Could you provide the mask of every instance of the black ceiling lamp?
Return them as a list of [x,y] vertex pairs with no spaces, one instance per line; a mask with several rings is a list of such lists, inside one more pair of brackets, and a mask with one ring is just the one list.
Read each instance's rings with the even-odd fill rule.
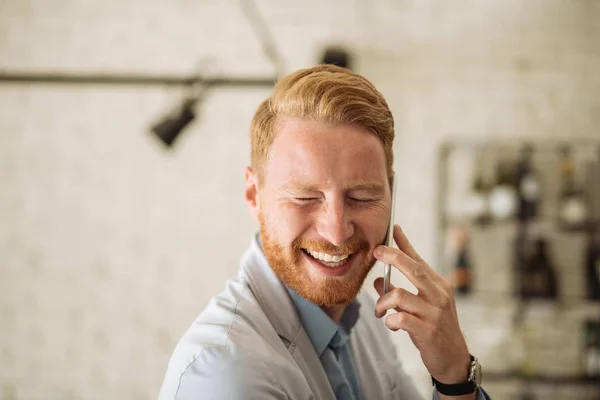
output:
[[167,116],[159,122],[152,126],[152,131],[167,147],[171,147],[184,128],[195,118],[195,114],[193,108],[195,101],[188,100],[183,103],[177,114]]
[[326,47],[323,53],[321,60],[321,64],[333,64],[345,68],[351,69],[352,58],[349,52],[345,49],[341,47]]
[[167,115],[151,127],[151,131],[168,147],[172,147],[177,139],[185,128],[195,119],[196,115],[194,109],[204,98],[207,89],[200,79],[190,85],[188,94],[180,106],[173,112]]

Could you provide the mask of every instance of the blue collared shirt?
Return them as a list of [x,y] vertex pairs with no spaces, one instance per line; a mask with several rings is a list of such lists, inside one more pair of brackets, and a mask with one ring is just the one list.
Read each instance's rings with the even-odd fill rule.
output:
[[352,354],[352,350],[348,340],[352,329],[358,320],[360,304],[356,299],[347,307],[338,325],[318,306],[299,295],[293,289],[287,288],[297,310],[303,325],[320,359],[337,400],[362,400],[359,382]]

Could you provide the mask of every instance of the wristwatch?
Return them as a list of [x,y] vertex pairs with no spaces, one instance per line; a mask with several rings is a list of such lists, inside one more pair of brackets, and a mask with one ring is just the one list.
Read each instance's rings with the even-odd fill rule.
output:
[[481,366],[475,356],[470,355],[471,362],[467,381],[456,384],[445,384],[438,381],[432,377],[432,382],[439,393],[448,396],[459,396],[473,393],[480,387],[483,375]]

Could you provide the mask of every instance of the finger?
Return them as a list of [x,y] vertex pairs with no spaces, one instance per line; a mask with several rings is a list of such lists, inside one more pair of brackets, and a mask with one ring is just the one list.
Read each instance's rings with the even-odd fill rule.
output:
[[[374,284],[375,289],[381,298],[385,293],[383,292],[384,278],[380,277],[375,279]],[[388,293],[392,291],[397,288],[392,284],[390,283],[389,282]],[[399,312],[404,311],[401,308],[397,307],[394,309]],[[376,310],[376,316],[380,319],[383,315],[384,314],[380,315],[379,316]]]
[[412,336],[420,336],[427,328],[425,323],[420,320],[415,316],[405,312],[398,312],[400,313],[391,314],[385,318],[385,324],[391,331],[403,330],[407,332]]
[[[379,277],[375,279],[374,283],[374,287],[380,297],[384,295],[383,288],[384,279],[385,278]],[[396,288],[393,284],[389,283],[389,291],[390,291]]]
[[429,264],[424,261],[422,257],[418,254],[412,245],[400,226],[397,223],[394,227],[394,239],[399,248],[412,259],[423,266],[428,272],[430,276],[430,278],[440,285],[444,288],[443,283],[439,281],[444,278],[436,272]]
[[[380,297],[384,295],[383,289],[384,279],[381,277],[375,279],[374,283],[374,287]],[[389,283],[388,292],[388,293],[396,288],[393,284]],[[380,318],[384,315],[379,315],[376,310],[376,316]],[[404,310],[398,308],[394,309],[399,312]]]
[[379,298],[376,304],[376,316],[379,318],[385,315],[388,310],[393,309],[397,311],[405,311],[417,316],[424,318],[429,316],[436,315],[436,311],[434,307],[421,298],[402,288],[394,288]]
[[416,261],[407,255],[401,250],[381,245],[376,248],[373,254],[375,258],[385,264],[388,264],[393,266],[406,276],[409,281],[419,290],[419,292],[423,291],[423,295],[431,295],[432,291],[436,291],[436,286],[430,276],[433,271],[429,271],[429,267],[422,263]]
[[416,251],[408,239],[399,225],[395,223],[394,228],[394,239],[400,250],[401,250],[411,258],[418,262],[424,262],[420,255]]

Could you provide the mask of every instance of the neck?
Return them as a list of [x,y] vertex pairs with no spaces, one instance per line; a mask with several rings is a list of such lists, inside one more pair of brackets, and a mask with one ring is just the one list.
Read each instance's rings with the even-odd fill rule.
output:
[[342,304],[344,305],[335,305],[330,307],[322,306],[321,307],[322,310],[338,325],[340,321],[342,316],[348,305],[346,304]]

